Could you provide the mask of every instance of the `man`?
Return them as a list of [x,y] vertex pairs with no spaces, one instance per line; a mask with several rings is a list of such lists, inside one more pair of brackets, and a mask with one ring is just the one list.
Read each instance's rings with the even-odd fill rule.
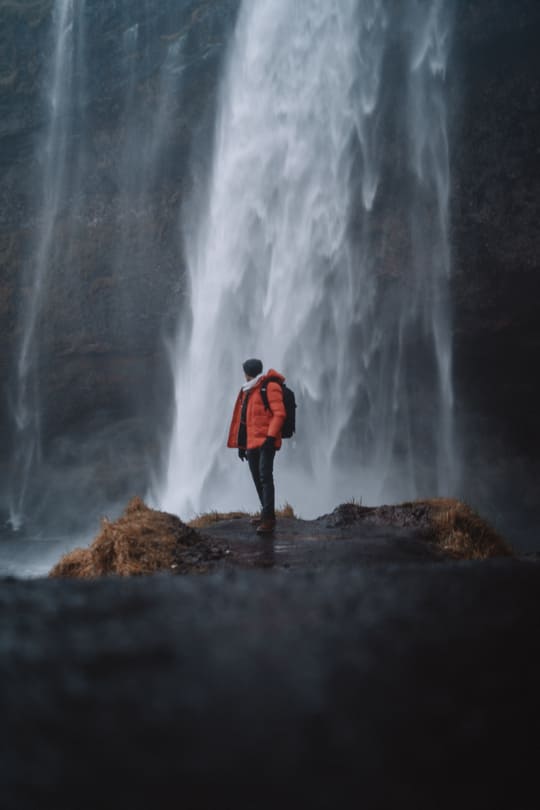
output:
[[[273,475],[273,468],[275,453],[282,446],[281,431],[286,415],[281,384],[274,379],[284,382],[285,377],[272,369],[263,375],[263,364],[259,359],[251,358],[242,363],[246,381],[240,391],[235,404],[229,432],[227,447],[238,448],[238,456],[243,461],[247,458],[250,470],[262,508],[260,518],[255,518],[252,522],[257,524],[257,534],[271,534],[275,527],[275,495]],[[261,392],[262,385],[266,385],[268,408],[264,404]]]

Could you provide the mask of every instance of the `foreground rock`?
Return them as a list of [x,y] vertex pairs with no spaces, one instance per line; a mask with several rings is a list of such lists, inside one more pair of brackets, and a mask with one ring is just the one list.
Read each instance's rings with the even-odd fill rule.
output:
[[426,562],[313,572],[220,571],[204,576],[107,577],[93,580],[5,580],[0,587],[0,691],[2,706],[0,804],[3,810],[148,810],[232,808],[236,810],[270,810],[293,807],[326,810],[341,808],[439,810],[530,810],[537,805],[537,755],[540,661],[532,655],[540,630],[540,565],[504,558],[481,561]]
[[91,578],[112,574],[127,576],[150,574],[159,571],[169,571],[178,573],[207,571],[212,561],[225,556],[227,549],[218,546],[207,537],[187,525],[174,515],[149,508],[140,498],[135,497],[128,504],[122,516],[116,521],[102,520],[101,530],[88,549],[76,549],[66,554],[50,572],[51,577],[70,577]]
[[103,519],[100,533],[88,549],[76,549],[64,556],[50,572],[50,577],[69,577],[92,578],[111,574],[125,576],[149,574],[159,571],[174,573],[206,573],[217,568],[278,568],[316,570],[345,565],[351,567],[385,563],[463,559],[484,559],[512,554],[510,547],[490,525],[463,503],[448,499],[406,503],[396,506],[364,507],[354,503],[341,504],[331,513],[312,520],[300,520],[293,515],[280,519],[273,537],[259,538],[245,513],[211,513],[194,521],[198,529],[183,523],[177,516],[148,508],[140,498],[133,498],[120,518],[113,522]]

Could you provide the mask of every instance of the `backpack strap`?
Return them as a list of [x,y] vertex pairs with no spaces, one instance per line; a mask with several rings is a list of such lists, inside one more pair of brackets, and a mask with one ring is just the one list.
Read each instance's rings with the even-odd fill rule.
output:
[[244,449],[246,448],[247,440],[247,407],[251,391],[247,391],[243,399],[241,410],[240,418],[237,441],[238,447]]
[[270,382],[277,382],[282,388],[282,383],[280,379],[276,377],[270,377],[265,380],[260,389],[261,396],[264,406],[266,410],[271,410],[269,405],[267,393],[267,384]]

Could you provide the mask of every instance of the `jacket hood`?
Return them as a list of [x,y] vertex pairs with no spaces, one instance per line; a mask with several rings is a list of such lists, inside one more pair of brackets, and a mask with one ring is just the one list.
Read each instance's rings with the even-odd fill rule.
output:
[[261,381],[267,378],[272,377],[279,379],[280,382],[284,382],[286,378],[280,373],[274,369],[270,369],[262,376]]

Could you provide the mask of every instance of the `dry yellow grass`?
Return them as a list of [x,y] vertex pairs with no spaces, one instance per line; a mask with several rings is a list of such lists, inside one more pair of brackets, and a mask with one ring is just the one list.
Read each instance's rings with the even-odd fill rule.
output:
[[[256,513],[252,513],[244,511],[221,512],[214,510],[199,515],[189,521],[187,525],[196,529],[202,529],[207,528],[218,522],[236,519],[255,517]],[[296,516],[293,508],[287,501],[284,506],[276,510],[276,517],[282,519],[295,519]]]
[[276,511],[276,517],[284,519],[296,519],[297,517],[292,506],[286,501],[285,505]]
[[140,498],[136,497],[130,501],[121,517],[117,521],[102,520],[99,533],[88,549],[78,548],[63,556],[50,572],[48,577],[67,577],[92,578],[112,574],[127,576],[150,574],[157,571],[177,568],[181,562],[182,551],[198,546],[204,554],[204,540],[196,531],[179,520],[176,516],[149,508]]
[[467,504],[455,499],[435,498],[436,499],[420,500],[414,503],[421,505],[425,505],[429,508],[433,535],[432,539],[443,551],[459,559],[484,559],[496,556],[513,556],[513,550],[507,542],[490,524],[471,509]]
[[447,555],[455,559],[483,559],[499,556],[512,556],[514,552],[509,544],[488,522],[461,500],[446,498],[431,498],[397,504],[372,507],[362,506],[355,500],[340,505],[332,514],[338,513],[338,525],[353,525],[364,521],[381,526],[393,526],[412,529],[427,541],[435,544]]
[[196,529],[206,528],[218,522],[223,521],[250,517],[250,513],[241,511],[221,512],[213,510],[205,513],[202,513],[189,521],[187,525]]

